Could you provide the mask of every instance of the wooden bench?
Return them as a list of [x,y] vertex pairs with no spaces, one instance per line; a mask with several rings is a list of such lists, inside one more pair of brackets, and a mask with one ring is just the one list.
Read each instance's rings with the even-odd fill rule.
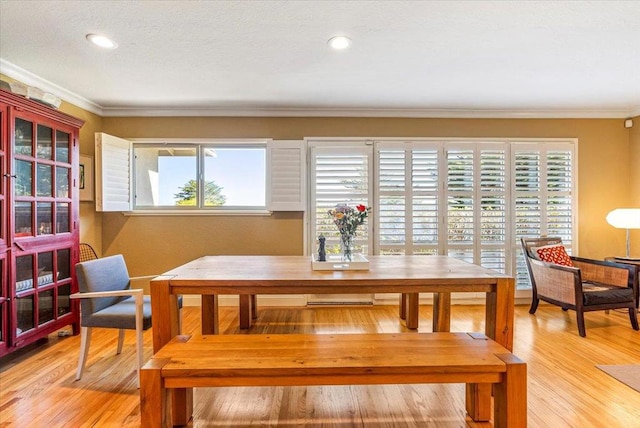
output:
[[[141,371],[140,399],[142,427],[165,427],[174,424],[186,424],[192,416],[192,387],[339,385],[376,384],[466,383],[466,411],[475,420],[489,420],[491,414],[490,391],[493,383],[494,410],[493,415],[494,427],[524,428],[527,423],[527,387],[526,364],[500,345],[482,334],[464,333],[395,333],[389,334],[312,334],[177,336],[154,355]],[[485,395],[489,396],[489,402],[482,402]],[[488,394],[476,393],[483,390]]]

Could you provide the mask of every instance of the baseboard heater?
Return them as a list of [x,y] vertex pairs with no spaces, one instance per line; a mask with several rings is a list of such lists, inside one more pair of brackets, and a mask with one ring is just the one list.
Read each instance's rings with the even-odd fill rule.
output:
[[364,301],[360,302],[356,301],[350,302],[338,302],[332,301],[326,302],[318,301],[314,301],[312,302],[307,302],[307,306],[352,306],[356,305],[363,306],[373,306],[373,302],[369,301]]

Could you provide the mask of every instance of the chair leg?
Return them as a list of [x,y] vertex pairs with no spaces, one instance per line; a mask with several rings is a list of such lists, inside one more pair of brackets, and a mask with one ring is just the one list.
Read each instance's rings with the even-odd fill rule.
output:
[[117,355],[121,354],[123,346],[124,341],[125,331],[124,329],[119,329],[119,333],[117,349]]
[[629,315],[632,326],[634,330],[639,330],[640,328],[638,322],[637,316],[636,314],[637,312],[635,308],[629,308]]
[[81,327],[81,346],[77,371],[76,376],[76,380],[81,380],[86,363],[86,362],[90,345],[90,341],[92,329],[91,327]]
[[539,302],[539,298],[538,300],[537,296],[533,296],[531,305],[529,311],[530,314],[534,314],[536,312]]
[[581,310],[577,310],[576,312],[579,334],[582,337],[586,337],[586,332],[584,318],[584,314]]

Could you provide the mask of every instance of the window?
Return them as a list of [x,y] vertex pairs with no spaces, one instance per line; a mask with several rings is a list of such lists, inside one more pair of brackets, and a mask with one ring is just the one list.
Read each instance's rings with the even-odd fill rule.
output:
[[[353,207],[359,204],[369,206],[372,199],[372,192],[370,167],[372,156],[372,147],[359,143],[344,143],[339,146],[310,143],[309,149],[311,153],[311,174],[312,178],[311,199],[314,204],[311,214],[311,222],[313,226],[313,236],[324,235],[326,239],[326,251],[330,254],[339,252],[340,236],[338,231],[327,212],[340,204],[346,204]],[[370,232],[370,223],[368,220],[367,227],[360,227],[357,231],[354,241],[354,247],[357,252],[368,252],[367,248],[362,246],[368,244]]]
[[[371,254],[440,254],[447,255],[515,276],[518,288],[529,288],[529,283],[519,241],[522,236],[559,235],[570,249],[573,243],[577,180],[574,173],[576,169],[575,140],[553,141],[463,141],[426,139],[414,141],[380,140],[372,144],[376,159],[368,168],[351,166],[351,170],[338,169],[338,165],[349,165],[341,155],[347,149],[336,144],[312,152],[311,167],[315,173],[311,176],[312,224],[311,236],[315,239],[320,232],[327,236],[335,232],[324,213],[329,204],[370,201],[375,213],[369,220],[369,234],[358,237],[360,245],[372,244]],[[335,188],[353,182],[349,177],[356,171],[360,183],[372,183],[367,194],[375,197],[349,192],[333,192],[328,198],[323,191],[332,181]],[[363,148],[372,147],[360,142]]]
[[304,141],[249,140],[245,141],[215,140],[138,140],[134,142],[102,133],[96,133],[96,211],[107,211],[171,212],[178,213],[198,212],[251,213],[264,213],[268,211],[302,211],[306,209],[306,146]]
[[235,145],[213,144],[191,145],[185,144],[156,146],[152,144],[133,144],[135,178],[134,185],[134,209],[161,208],[202,208],[264,209],[266,204],[265,192],[266,145]]

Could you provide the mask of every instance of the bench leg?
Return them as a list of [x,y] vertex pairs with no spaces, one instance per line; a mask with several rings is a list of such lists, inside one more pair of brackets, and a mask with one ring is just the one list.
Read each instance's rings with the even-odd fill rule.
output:
[[177,389],[171,389],[170,394],[172,415],[172,424],[167,426],[183,426],[187,425],[192,417],[193,411],[193,388],[179,388]]
[[466,410],[471,419],[476,422],[490,421],[491,417],[491,402],[492,384],[466,384],[466,394],[465,396]]
[[144,428],[150,428],[165,427],[169,425],[168,403],[167,400],[168,396],[167,391],[164,387],[161,375],[161,368],[170,360],[151,359],[140,371],[140,404],[141,426]]
[[450,321],[451,299],[451,293],[447,292],[443,292],[439,293],[434,293],[433,298],[433,332],[450,332]]
[[507,370],[501,383],[496,384],[494,402],[494,428],[522,428],[527,426],[527,375],[526,364],[513,354],[496,355],[506,363]]

